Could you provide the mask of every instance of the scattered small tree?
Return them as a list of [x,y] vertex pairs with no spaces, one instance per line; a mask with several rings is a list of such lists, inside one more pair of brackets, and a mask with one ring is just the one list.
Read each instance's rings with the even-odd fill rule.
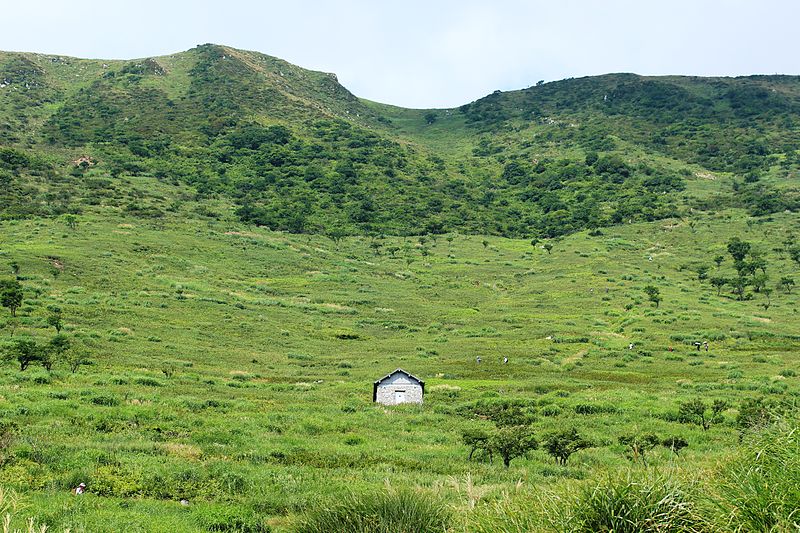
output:
[[[727,402],[720,400],[714,400],[710,407],[703,400],[697,399],[679,403],[679,419],[685,423],[691,423],[699,425],[704,431],[709,429],[712,424],[723,421],[722,413],[728,406]],[[711,412],[708,414],[709,408]]]
[[787,293],[791,293],[792,289],[795,285],[793,278],[789,277],[782,277],[778,283],[778,288],[783,291]]
[[679,454],[679,451],[689,446],[688,442],[683,438],[679,436],[671,436],[664,439],[661,443],[661,445],[670,450],[677,455]]
[[647,294],[649,301],[655,304],[656,307],[659,307],[659,304],[662,299],[660,295],[660,290],[656,287],[652,285],[648,285],[642,290]]
[[766,287],[761,290],[761,293],[765,296],[765,301],[761,303],[762,307],[766,310],[768,310],[771,305],[771,301],[770,296],[773,291],[773,289]]
[[760,293],[765,288],[768,281],[768,275],[761,273],[763,274],[757,274],[752,277],[751,283],[755,292]]
[[63,359],[65,354],[70,348],[72,344],[68,337],[64,335],[58,334],[51,339],[47,345],[43,348],[44,356],[41,363],[46,367],[49,372],[55,359]]
[[78,220],[76,215],[72,214],[67,214],[64,216],[64,220],[69,229],[73,230],[73,231],[77,228],[78,224]]
[[619,437],[619,443],[626,447],[629,459],[633,461],[641,460],[646,466],[645,454],[656,446],[660,444],[661,440],[654,434],[637,434],[624,435]]
[[347,235],[346,231],[343,227],[339,226],[333,226],[326,231],[325,235],[334,242],[337,249],[341,240]]
[[547,436],[544,441],[543,446],[547,453],[556,459],[557,463],[561,465],[566,465],[570,456],[576,452],[587,448],[592,447],[592,443],[580,436],[577,430],[573,428],[552,433]]
[[54,306],[50,306],[48,309],[49,312],[47,317],[47,321],[48,325],[54,327],[59,335],[63,326],[63,317],[61,308]]
[[721,266],[721,265],[724,260],[724,256],[720,255],[717,255],[713,260],[715,263],[718,270]]
[[800,246],[796,245],[791,247],[787,250],[791,259],[795,262],[800,266]]
[[746,275],[740,272],[738,276],[729,281],[733,289],[733,293],[737,295],[737,299],[741,301],[745,299],[745,292],[748,285],[748,280]]
[[501,428],[490,437],[490,446],[491,450],[501,456],[505,467],[508,468],[512,459],[525,455],[538,447],[538,442],[535,438],[531,429],[529,426],[512,426]]
[[64,355],[64,360],[68,366],[72,374],[76,373],[80,366],[87,365],[91,363],[88,350],[82,346],[73,344]]
[[751,252],[751,258],[749,262],[749,268],[754,272],[757,270],[761,270],[762,274],[766,275],[767,265],[767,260],[759,253]]
[[465,445],[470,447],[468,459],[470,462],[476,452],[482,452],[488,455],[491,463],[492,457],[492,450],[490,444],[490,434],[482,428],[470,428],[462,431],[462,441]]
[[727,245],[727,249],[730,255],[733,257],[734,261],[743,261],[750,251],[751,247],[750,243],[743,241],[739,237],[734,237],[729,240]]
[[710,279],[711,285],[717,289],[717,296],[720,296],[722,291],[723,287],[729,283],[729,279],[724,277],[716,276]]
[[5,307],[9,308],[12,317],[16,317],[16,310],[22,305],[24,293],[21,285],[15,278],[10,280],[0,280],[0,303]]
[[698,266],[697,272],[699,281],[703,281],[703,280],[707,279],[708,275],[709,267],[704,265],[699,267]]
[[553,248],[553,244],[549,242],[545,242],[543,245],[543,248],[547,251],[548,255],[552,253],[551,252]]
[[20,371],[25,371],[32,362],[41,361],[45,355],[43,347],[32,340],[21,339],[16,341],[11,347],[7,349],[5,358],[8,360],[16,360],[20,366]]

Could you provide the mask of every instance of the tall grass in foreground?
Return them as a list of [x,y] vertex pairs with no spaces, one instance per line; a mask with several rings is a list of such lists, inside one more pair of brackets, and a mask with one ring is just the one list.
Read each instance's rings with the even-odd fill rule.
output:
[[452,521],[452,513],[444,503],[429,494],[416,490],[388,488],[384,491],[347,496],[343,501],[324,506],[310,513],[297,530],[301,533],[439,533],[447,531]]
[[791,425],[785,422],[749,437],[745,452],[723,470],[715,500],[722,513],[721,519],[727,531],[800,532],[800,431],[795,423]]
[[7,490],[0,487],[0,521],[2,528],[2,533],[46,533],[47,527],[43,525],[37,525],[32,517],[25,522],[25,529],[19,529],[13,526],[14,519],[13,512],[17,511],[21,505],[20,500],[14,491]]
[[512,499],[498,502],[487,516],[477,517],[476,530],[482,533],[498,532],[517,533],[540,531],[565,532],[603,532],[626,533],[653,532],[704,532],[712,529],[699,510],[696,496],[674,476],[637,469],[622,472],[593,483],[577,485],[568,490],[539,492],[517,500]]
[[645,473],[629,471],[619,477],[606,479],[593,487],[587,487],[581,490],[574,504],[573,514],[569,518],[569,531],[596,532],[632,533],[645,531],[672,532],[696,532],[707,531],[711,528],[699,511],[696,501],[696,497],[677,480],[662,474]]
[[683,475],[644,469],[631,469],[590,482],[565,486],[553,491],[546,490],[506,496],[501,500],[476,511],[471,517],[475,530],[481,533],[517,533],[537,531],[630,533],[639,532],[759,532],[784,533],[800,531],[800,431],[795,420],[789,419],[750,435],[737,455],[722,466],[716,475],[700,481],[690,481]]

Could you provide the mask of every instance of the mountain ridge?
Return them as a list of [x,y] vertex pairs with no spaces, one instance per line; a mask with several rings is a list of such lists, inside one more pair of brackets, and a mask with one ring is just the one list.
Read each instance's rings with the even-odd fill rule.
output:
[[[49,158],[54,172],[70,172],[70,162],[87,155],[99,164],[79,171],[91,177],[145,176],[194,188],[200,196],[225,196],[240,220],[290,232],[363,233],[462,232],[551,237],[621,222],[680,216],[718,204],[764,215],[798,206],[797,172],[800,167],[800,77],[759,75],[741,78],[650,77],[624,73],[560,80],[505,93],[498,91],[457,108],[415,110],[359,99],[328,73],[307,70],[262,53],[209,44],[176,54],[131,60],[88,60],[37,54],[0,53],[0,145]],[[716,188],[697,177],[715,174]],[[48,187],[50,196],[63,194],[64,187]],[[26,178],[17,177],[21,191]]]

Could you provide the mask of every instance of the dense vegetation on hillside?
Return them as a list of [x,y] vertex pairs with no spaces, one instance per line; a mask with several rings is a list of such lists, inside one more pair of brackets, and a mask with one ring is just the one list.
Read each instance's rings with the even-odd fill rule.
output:
[[[744,206],[757,216],[798,208],[796,177],[800,163],[797,120],[800,82],[792,77],[756,77],[740,79],[644,78],[633,75],[613,75],[543,84],[521,91],[493,94],[457,110],[411,111],[361,102],[328,75],[307,71],[268,56],[206,44],[183,54],[128,62],[103,62],[27,54],[0,55],[2,144],[24,150],[23,157],[64,154],[50,162],[51,180],[60,174],[62,182],[42,201],[31,190],[15,185],[14,196],[58,214],[60,207],[40,204],[80,193],[82,181],[69,162],[83,155],[94,162],[85,177],[91,183],[125,174],[190,185],[200,196],[231,198],[242,221],[297,233],[358,234],[411,234],[455,231],[522,237],[553,237],[625,221],[654,220],[685,215],[689,210]],[[711,172],[720,173],[721,186],[710,194],[686,193],[687,183]],[[2,217],[19,217],[19,208],[2,208]]]

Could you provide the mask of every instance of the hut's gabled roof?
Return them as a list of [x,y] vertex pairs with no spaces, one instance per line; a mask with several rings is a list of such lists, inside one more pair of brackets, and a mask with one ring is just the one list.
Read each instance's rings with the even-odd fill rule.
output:
[[375,381],[375,384],[379,384],[392,376],[397,373],[401,373],[414,380],[420,383],[420,384],[424,384],[424,381],[404,370],[400,368],[393,371],[379,379]]
[[397,373],[401,373],[405,375],[415,381],[419,383],[422,388],[423,395],[425,390],[424,381],[404,370],[400,368],[393,371],[379,379],[374,382],[373,391],[373,402],[376,401],[378,388],[381,383]]

